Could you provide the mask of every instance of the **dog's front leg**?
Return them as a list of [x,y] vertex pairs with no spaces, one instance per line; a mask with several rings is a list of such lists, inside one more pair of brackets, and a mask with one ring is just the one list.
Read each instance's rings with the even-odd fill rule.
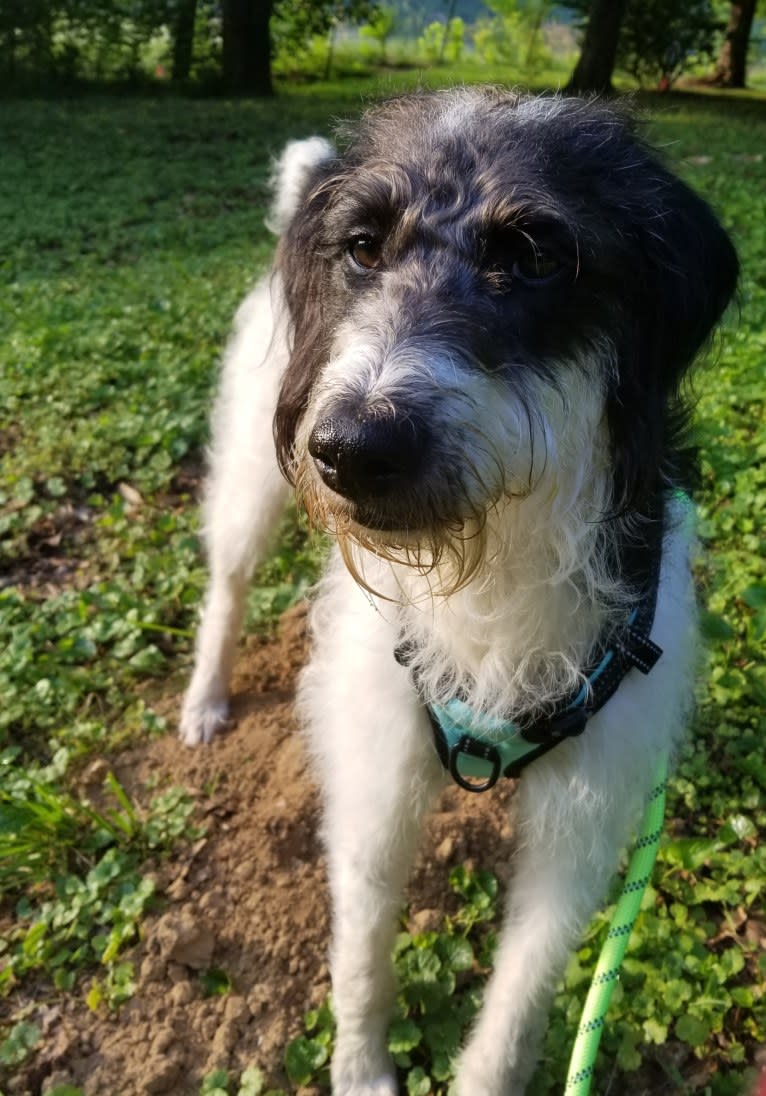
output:
[[411,702],[406,709],[389,703],[389,711],[379,713],[376,723],[367,728],[389,746],[371,752],[369,767],[361,763],[352,774],[348,755],[338,755],[338,778],[329,789],[325,828],[328,846],[330,879],[334,910],[334,935],[331,957],[333,1001],[337,1024],[337,1037],[332,1066],[333,1096],[395,1096],[398,1090],[387,1047],[387,1033],[395,991],[391,954],[403,899],[402,894],[414,852],[423,813],[442,777],[430,740],[430,728],[420,725],[419,713]]
[[607,763],[598,775],[567,768],[565,753],[568,743],[559,756],[537,761],[523,776],[518,790],[516,827],[519,843],[507,909],[495,963],[479,1019],[458,1063],[456,1086],[458,1096],[522,1096],[534,1070],[549,1004],[557,981],[562,977],[569,956],[601,901],[641,802],[641,774],[635,765],[635,788],[627,789],[614,770],[611,788]]
[[273,295],[278,295],[278,286],[263,281],[245,300],[237,316],[235,335],[227,351],[213,421],[213,436],[205,504],[205,538],[210,569],[210,580],[197,638],[194,672],[184,700],[180,730],[182,741],[189,746],[209,741],[228,718],[228,686],[243,615],[247,587],[253,568],[266,557],[288,494],[288,486],[278,470],[272,435],[272,422],[287,353],[285,335],[273,318]]
[[[445,779],[432,742],[431,730],[406,673],[392,658],[396,634],[387,632],[356,588],[349,597],[361,605],[362,627],[356,628],[346,612],[328,617],[316,631],[314,657],[301,682],[301,704],[322,778],[325,804],[324,830],[334,917],[331,956],[333,1005],[338,1027],[332,1066],[333,1096],[395,1096],[398,1091],[394,1069],[387,1050],[387,1033],[395,991],[391,955],[404,888],[424,812]],[[320,600],[314,616],[324,616],[324,606]]]

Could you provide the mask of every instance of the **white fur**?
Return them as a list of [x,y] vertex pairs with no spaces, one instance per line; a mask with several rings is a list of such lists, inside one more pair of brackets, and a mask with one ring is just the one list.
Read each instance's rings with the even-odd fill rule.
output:
[[272,181],[275,198],[267,224],[272,231],[279,234],[285,230],[296,210],[303,193],[306,182],[312,170],[321,163],[335,157],[335,148],[326,140],[318,136],[304,140],[288,142],[275,166]]
[[264,281],[247,297],[236,315],[235,332],[225,360],[220,389],[213,416],[213,442],[206,493],[204,533],[208,552],[211,580],[197,643],[195,671],[185,697],[181,721],[181,736],[188,746],[208,741],[228,719],[228,689],[247,585],[253,567],[268,554],[274,530],[289,493],[277,465],[271,438],[271,421],[277,397],[279,377],[288,360],[285,329],[272,319],[271,287]]
[[[423,815],[446,780],[409,672],[394,661],[393,651],[403,635],[416,640],[423,687],[436,698],[447,684],[468,688],[475,707],[497,712],[546,700],[577,680],[584,657],[602,627],[615,584],[605,577],[603,526],[592,520],[608,503],[607,451],[599,386],[574,369],[561,392],[535,393],[545,461],[537,463],[512,413],[499,415],[483,480],[490,478],[499,453],[503,483],[525,480],[528,490],[513,498],[501,495],[489,513],[486,558],[468,585],[447,597],[430,596],[437,578],[357,549],[364,578],[385,597],[375,599],[359,588],[334,552],[312,608],[313,654],[300,684],[299,705],[325,798],[324,828],[335,917],[332,953],[333,998],[339,1026],[332,1071],[334,1096],[395,1096],[398,1087],[385,1044],[394,988],[389,960],[404,886]],[[666,652],[648,678],[633,670],[580,738],[571,739],[529,767],[519,785],[515,809],[519,850],[496,964],[483,1011],[459,1059],[456,1084],[457,1096],[521,1096],[535,1063],[539,1035],[552,988],[602,895],[639,815],[659,753],[672,747],[684,724],[694,660],[694,601],[688,561],[690,533],[678,515],[666,537],[653,638]],[[285,494],[273,452],[271,426],[278,386],[288,355],[278,283],[258,285],[239,311],[216,408],[205,520],[211,579],[191,684],[184,705],[180,735],[189,746],[209,739],[226,718],[226,693],[246,585],[253,566],[266,555]],[[412,361],[363,330],[344,334],[313,394],[305,420],[310,424],[330,394],[357,384],[385,399],[395,386],[434,383],[442,388],[449,428],[467,433],[472,403],[488,405],[485,378],[449,358],[444,348]],[[306,163],[328,147],[292,145],[283,163],[279,223],[295,205]]]

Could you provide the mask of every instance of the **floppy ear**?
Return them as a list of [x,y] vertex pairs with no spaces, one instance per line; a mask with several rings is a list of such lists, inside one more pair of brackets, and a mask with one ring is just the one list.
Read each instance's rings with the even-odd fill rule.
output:
[[294,442],[298,424],[306,408],[316,372],[326,355],[329,325],[325,321],[322,304],[322,290],[328,267],[326,249],[322,247],[321,219],[332,193],[331,181],[338,164],[334,148],[320,137],[289,144],[278,164],[276,198],[271,222],[280,227],[282,234],[276,256],[275,273],[280,276],[289,314],[290,360],[282,380],[273,425],[274,439],[280,468],[290,482],[294,482]]
[[336,153],[332,144],[324,138],[315,137],[289,142],[274,164],[270,180],[273,197],[271,209],[266,222],[268,228],[276,234],[283,235],[297,211],[301,206],[310,189],[319,169],[324,165],[335,158]]
[[685,373],[710,336],[735,291],[739,267],[733,244],[706,202],[655,162],[644,205],[644,214],[636,227],[640,242],[640,259],[626,284],[631,302],[632,319],[625,325],[618,353],[618,375],[608,398],[607,410],[617,477],[617,500],[621,505],[643,509],[650,504],[661,484],[684,484],[683,436],[687,415],[680,394],[680,384]]

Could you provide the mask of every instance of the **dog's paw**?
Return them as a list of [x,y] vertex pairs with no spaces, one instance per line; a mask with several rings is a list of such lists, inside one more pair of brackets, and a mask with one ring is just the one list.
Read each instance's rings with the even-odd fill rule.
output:
[[347,1086],[340,1086],[333,1084],[332,1096],[398,1096],[399,1090],[395,1077],[387,1075],[366,1081],[354,1082]]
[[179,730],[179,736],[184,745],[191,747],[209,743],[217,732],[225,727],[229,721],[229,712],[227,699],[208,701],[203,700],[197,701],[187,697],[183,706]]
[[366,1046],[368,1048],[359,1047],[357,1054],[344,1053],[343,1048],[336,1048],[332,1063],[332,1096],[398,1096],[399,1089],[393,1065],[387,1053],[378,1048]]

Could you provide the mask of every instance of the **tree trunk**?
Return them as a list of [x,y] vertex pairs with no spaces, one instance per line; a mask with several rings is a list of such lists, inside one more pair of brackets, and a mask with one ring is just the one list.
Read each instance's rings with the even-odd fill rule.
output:
[[450,0],[446,16],[438,57],[438,64],[443,64],[446,48],[448,43],[450,27],[451,22],[454,17],[457,0]]
[[53,41],[53,14],[50,7],[44,7],[36,13],[36,18],[31,28],[31,39],[33,46],[32,64],[38,73],[43,74],[47,80],[55,79],[55,71],[52,45]]
[[271,75],[269,24],[273,0],[223,0],[223,73],[225,86],[231,93],[268,96],[273,94]]
[[592,0],[580,56],[566,90],[574,93],[591,92],[609,92],[613,91],[611,81],[621,23],[625,11],[627,0]]
[[173,28],[173,44],[172,81],[182,83],[188,81],[190,74],[193,55],[193,46],[197,4],[197,0],[177,0],[177,10]]
[[757,0],[732,0],[729,20],[724,40],[713,76],[712,81],[717,86],[733,88],[744,88],[746,84],[746,69],[749,41]]
[[8,82],[13,82],[16,75],[16,28],[13,26],[8,26],[5,42],[5,71],[4,75],[8,77]]
[[337,26],[333,19],[329,29],[327,41],[327,54],[323,76],[324,80],[329,80],[331,73],[334,56],[335,41]]
[[524,70],[529,69],[532,63],[534,52],[542,26],[545,13],[544,8],[540,6],[532,18],[530,32],[527,44],[526,58],[524,64]]

